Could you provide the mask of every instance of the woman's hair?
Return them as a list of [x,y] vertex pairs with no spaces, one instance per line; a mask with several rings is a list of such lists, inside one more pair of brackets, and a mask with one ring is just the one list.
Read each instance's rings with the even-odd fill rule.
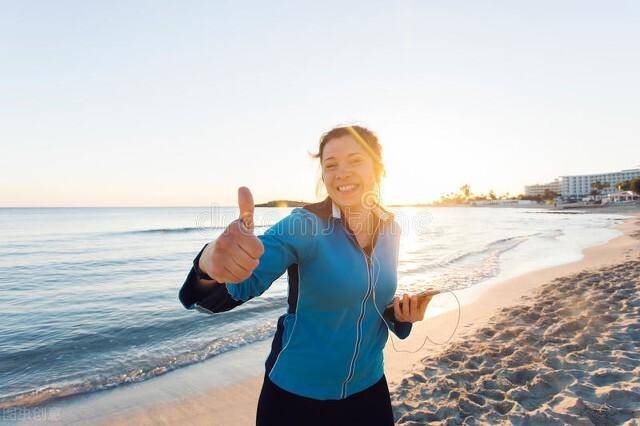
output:
[[333,139],[345,136],[350,136],[364,148],[373,162],[375,176],[378,183],[385,174],[385,169],[382,160],[382,148],[375,133],[365,127],[354,125],[352,126],[342,126],[336,127],[323,134],[320,139],[318,152],[311,156],[322,161],[322,157],[325,145]]

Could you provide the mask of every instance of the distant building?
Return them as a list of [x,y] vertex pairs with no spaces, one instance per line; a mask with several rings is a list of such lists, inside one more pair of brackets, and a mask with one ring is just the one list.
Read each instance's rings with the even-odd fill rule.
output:
[[617,172],[598,174],[563,176],[560,177],[560,192],[563,197],[581,197],[589,195],[593,189],[592,184],[598,182],[610,185],[601,191],[603,195],[615,192],[617,191],[616,185],[625,181],[640,177],[640,168],[624,170]]
[[622,191],[618,192],[609,193],[608,196],[602,200],[602,204],[613,203],[617,203],[637,200],[640,199],[640,196],[631,191]]
[[552,191],[557,194],[561,194],[561,187],[560,180],[557,179],[551,182],[545,184],[541,184],[529,185],[525,186],[525,196],[544,196],[546,191]]
[[534,201],[528,200],[522,200],[512,199],[502,200],[496,199],[498,200],[479,200],[471,202],[471,205],[476,206],[529,206],[538,204]]

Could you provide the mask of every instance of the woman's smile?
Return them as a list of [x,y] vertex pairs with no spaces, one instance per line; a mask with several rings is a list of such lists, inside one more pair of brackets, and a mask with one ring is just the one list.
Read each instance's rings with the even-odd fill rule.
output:
[[356,184],[347,184],[345,185],[341,185],[337,186],[337,190],[342,194],[347,195],[351,195],[355,193],[359,189],[360,185]]

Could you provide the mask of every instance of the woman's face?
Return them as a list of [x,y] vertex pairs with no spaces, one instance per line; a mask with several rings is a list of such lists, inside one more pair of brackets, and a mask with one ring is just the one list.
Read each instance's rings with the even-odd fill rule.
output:
[[350,136],[345,136],[332,139],[325,144],[321,161],[323,181],[329,195],[335,203],[344,208],[348,207],[355,210],[359,210],[363,208],[364,195],[367,194],[367,200],[376,188],[376,180],[373,160],[367,153],[363,147]]

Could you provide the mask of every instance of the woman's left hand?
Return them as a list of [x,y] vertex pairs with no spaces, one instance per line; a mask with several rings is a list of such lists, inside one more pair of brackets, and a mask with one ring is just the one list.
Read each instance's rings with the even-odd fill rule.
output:
[[424,314],[428,305],[432,298],[432,296],[420,298],[417,296],[409,296],[408,294],[404,294],[402,300],[402,304],[400,304],[400,297],[395,297],[393,301],[394,307],[394,312],[396,320],[402,322],[408,322],[412,323],[424,320]]

